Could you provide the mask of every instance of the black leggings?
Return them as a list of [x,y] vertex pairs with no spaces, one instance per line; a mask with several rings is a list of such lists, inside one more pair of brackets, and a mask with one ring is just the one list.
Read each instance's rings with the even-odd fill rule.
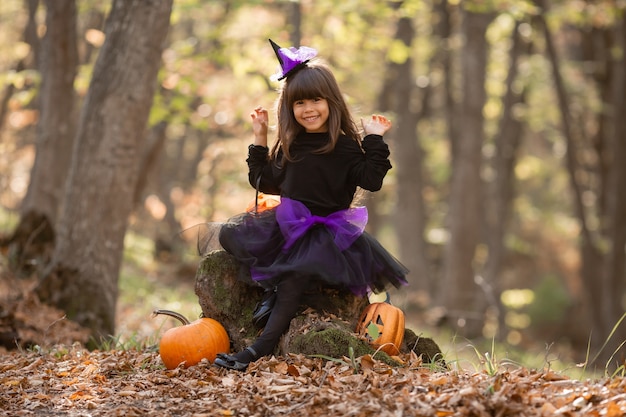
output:
[[286,276],[281,279],[277,285],[276,294],[276,301],[266,325],[261,334],[250,347],[256,355],[256,357],[247,349],[235,355],[237,359],[242,362],[249,362],[257,359],[263,356],[271,354],[285,332],[298,311],[305,291],[309,288],[310,281],[309,277],[298,274]]

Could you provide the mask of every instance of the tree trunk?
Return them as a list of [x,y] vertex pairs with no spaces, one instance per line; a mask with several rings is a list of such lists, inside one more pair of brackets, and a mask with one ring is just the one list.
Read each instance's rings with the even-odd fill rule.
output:
[[513,29],[510,56],[509,71],[506,82],[507,89],[503,101],[503,113],[500,121],[499,130],[495,138],[495,153],[491,165],[492,171],[486,192],[485,205],[486,239],[488,247],[488,256],[484,271],[484,285],[488,295],[487,300],[490,308],[494,309],[499,321],[499,333],[504,329],[504,318],[500,301],[501,288],[502,282],[498,280],[506,251],[505,236],[511,212],[511,203],[515,194],[514,171],[517,159],[517,154],[523,132],[523,125],[513,114],[514,106],[524,102],[524,95],[514,92],[514,83],[518,74],[518,60],[520,56],[530,52],[530,43],[525,44],[519,32],[519,21]]
[[[426,255],[428,251],[424,237],[425,223],[425,209],[422,195],[423,187],[422,165],[423,153],[418,141],[417,132],[418,113],[414,108],[414,83],[412,59],[408,57],[402,62],[388,62],[387,77],[379,97],[380,111],[391,110],[396,116],[395,126],[390,135],[393,146],[393,158],[395,162],[396,190],[396,204],[393,217],[397,222],[394,227],[398,242],[399,257],[409,270],[410,291],[428,291],[431,278]],[[415,34],[411,19],[403,16],[398,21],[394,38],[402,42],[409,51]]]
[[74,146],[70,174],[64,199],[56,246],[52,261],[44,274],[37,290],[41,298],[65,310],[70,318],[90,329],[95,341],[114,334],[118,278],[128,217],[132,209],[133,195],[137,178],[137,167],[143,140],[145,127],[153,97],[163,44],[168,30],[172,0],[115,0],[105,26],[106,39],[95,65],[92,81],[86,97]]
[[[612,329],[620,320],[624,319],[610,340],[601,357],[603,360],[600,365],[610,364],[607,368],[614,370],[624,365],[626,358],[626,347],[622,344],[626,339],[626,321],[624,314],[623,298],[626,293],[626,196],[624,189],[626,182],[626,142],[623,137],[626,130],[626,75],[624,71],[626,67],[626,59],[623,52],[620,59],[615,59],[613,72],[614,77],[613,102],[614,115],[613,122],[613,130],[609,144],[609,151],[612,156],[611,170],[607,182],[608,199],[607,203],[606,228],[606,240],[609,245],[604,260],[601,281],[604,289],[603,294],[603,320],[608,330]],[[616,32],[619,45],[622,52],[626,51],[626,16],[622,16],[622,20],[617,26]]]
[[486,100],[485,81],[487,54],[486,30],[493,17],[489,14],[475,13],[465,9],[463,25],[466,42],[462,52],[463,94],[459,123],[462,127],[459,138],[458,154],[454,161],[448,219],[450,236],[446,247],[443,280],[440,290],[440,297],[451,325],[466,337],[480,336],[484,319],[484,298],[475,283],[473,263],[475,250],[478,244],[481,213],[482,182],[480,174],[482,158],[483,130],[483,107]]
[[290,37],[291,46],[296,47],[300,47],[302,31],[302,11],[301,2],[296,1],[294,2],[289,2],[286,4],[287,10],[287,16],[288,20],[290,29],[289,33]]
[[[260,300],[264,290],[259,286],[239,280],[238,276],[246,273],[232,256],[222,250],[209,252],[203,259],[197,271],[195,289],[204,316],[212,318],[218,321],[228,330],[234,350],[241,350],[252,342],[258,331],[253,327],[251,318],[255,305]],[[309,306],[347,320],[356,326],[356,321],[361,311],[368,303],[367,297],[357,297],[346,291],[341,292],[339,296],[324,298],[316,298],[310,294],[306,297]],[[332,290],[321,290],[315,293],[324,292],[331,294],[338,291]]]
[[[76,9],[75,0],[46,0],[46,34],[42,42],[40,68],[43,78],[39,98],[40,116],[38,126],[37,144],[35,161],[31,171],[29,188],[21,206],[21,218],[16,230],[12,244],[20,259],[32,261],[30,253],[35,249],[38,258],[44,263],[48,261],[46,254],[54,244],[54,232],[57,222],[60,203],[69,168],[74,129],[74,81],[77,69],[76,24]],[[22,269],[20,265],[15,266]]]
[[134,192],[133,205],[136,210],[141,210],[141,205],[145,199],[150,177],[158,174],[158,163],[161,158],[165,142],[167,137],[166,132],[168,126],[166,122],[159,122],[149,130],[146,142],[139,161],[138,178]]
[[[454,83],[453,62],[454,49],[452,50],[453,40],[452,23],[453,19],[452,12],[452,6],[448,0],[440,0],[434,4],[434,9],[438,17],[438,24],[435,32],[439,34],[440,47],[437,53],[440,57],[443,80],[444,112],[446,124],[446,131],[450,145],[450,152],[451,166],[455,165],[455,161],[458,153],[457,149],[460,138],[460,123],[457,123],[457,104],[455,100],[454,91],[461,88]],[[454,169],[451,174],[454,175]]]

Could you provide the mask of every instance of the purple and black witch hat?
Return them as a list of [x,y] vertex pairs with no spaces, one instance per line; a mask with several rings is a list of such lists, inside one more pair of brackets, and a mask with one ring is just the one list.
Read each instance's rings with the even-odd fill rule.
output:
[[282,48],[270,39],[269,40],[280,64],[280,70],[275,74],[271,76],[271,80],[281,80],[287,77],[291,73],[305,66],[308,61],[317,55],[317,50],[313,48],[302,46],[299,48],[289,47],[291,48]]

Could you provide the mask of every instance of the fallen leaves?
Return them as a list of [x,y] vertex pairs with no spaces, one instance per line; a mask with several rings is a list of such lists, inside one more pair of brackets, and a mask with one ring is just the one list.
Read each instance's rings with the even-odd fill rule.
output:
[[626,413],[626,380],[619,378],[579,381],[551,371],[534,371],[523,368],[504,370],[492,376],[484,372],[444,371],[425,368],[416,357],[402,357],[404,367],[391,367],[369,356],[357,357],[358,371],[347,361],[333,361],[296,355],[264,358],[251,364],[247,372],[234,372],[212,366],[206,361],[187,369],[165,370],[157,353],[145,351],[86,351],[79,344],[69,347],[59,347],[48,352],[12,352],[2,354],[0,364],[0,407],[12,416],[60,414],[67,415],[116,416],[184,415],[201,416],[322,416],[332,415],[353,416],[525,416],[590,416],[623,417]]
[[[89,332],[71,320],[67,320],[65,313],[58,309],[40,302],[35,294],[31,291],[24,291],[12,297],[3,296],[0,300],[0,346],[10,348],[39,345],[71,344],[75,341],[86,343],[89,337]],[[7,292],[1,288],[8,284],[0,279],[0,294]],[[33,285],[28,283],[20,282],[22,286]]]

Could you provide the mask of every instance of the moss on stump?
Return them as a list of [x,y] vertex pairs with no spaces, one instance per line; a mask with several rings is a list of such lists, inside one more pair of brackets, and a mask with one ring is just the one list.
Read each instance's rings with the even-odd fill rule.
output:
[[[309,310],[293,319],[289,329],[284,336],[278,350],[283,353],[289,352],[310,355],[321,355],[336,358],[349,357],[350,348],[352,348],[356,358],[367,354],[375,355],[375,358],[391,365],[399,365],[393,358],[381,350],[375,349],[355,333],[355,324],[326,314],[321,315],[314,311]],[[417,356],[421,356],[424,363],[435,363],[445,367],[442,353],[438,345],[430,338],[418,336],[410,329],[406,329],[400,352],[406,354],[412,350]]]

